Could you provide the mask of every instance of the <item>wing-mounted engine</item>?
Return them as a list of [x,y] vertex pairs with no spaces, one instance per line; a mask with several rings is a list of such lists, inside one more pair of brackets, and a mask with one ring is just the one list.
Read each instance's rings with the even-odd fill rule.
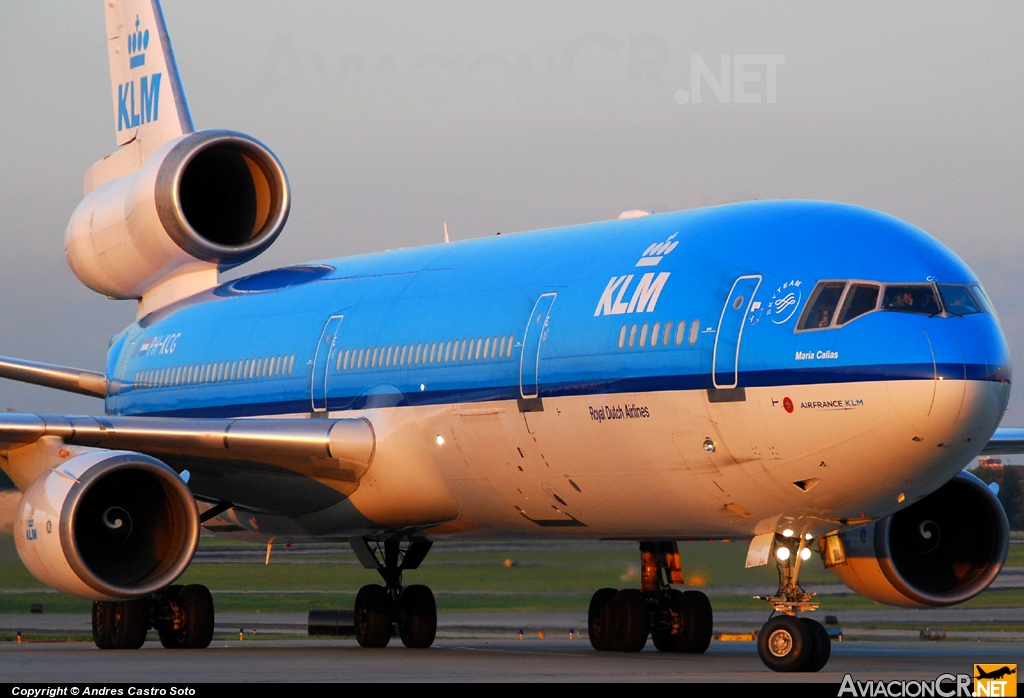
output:
[[[288,179],[280,162],[265,145],[246,135],[221,129],[187,133],[164,144],[134,172],[105,181],[89,191],[74,213],[67,227],[65,246],[67,258],[76,276],[91,289],[115,299],[142,299],[140,315],[211,286],[217,283],[217,272],[249,261],[272,245],[287,220],[290,203]],[[87,182],[104,178],[101,160],[99,175],[87,176]],[[131,145],[121,149],[130,154]]]
[[146,596],[167,587],[185,571],[197,547],[200,526],[197,506],[187,486],[171,468],[149,456],[125,451],[96,451],[75,455],[40,477],[25,491],[18,508],[15,536],[17,549],[24,564],[40,580],[63,593],[94,600],[113,600]]
[[968,600],[986,589],[1002,569],[1008,551],[1009,531],[1007,516],[995,495],[978,477],[962,472],[940,489],[903,510],[877,522],[838,533],[839,545],[835,539],[822,541],[827,565],[851,589],[875,601],[902,607],[931,607],[952,605]]

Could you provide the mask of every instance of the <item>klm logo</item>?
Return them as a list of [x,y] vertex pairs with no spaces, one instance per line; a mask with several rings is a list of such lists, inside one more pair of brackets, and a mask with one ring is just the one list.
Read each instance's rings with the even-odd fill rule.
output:
[[644,274],[634,288],[631,296],[627,294],[632,285],[634,275],[615,276],[609,281],[602,295],[593,316],[608,315],[614,315],[638,312],[654,312],[659,297],[670,275],[670,271],[657,274],[649,273]]
[[157,73],[151,76],[142,76],[138,82],[132,81],[118,86],[118,131],[128,128],[133,128],[159,119],[159,102],[162,73]]
[[[152,74],[118,85],[118,131],[136,127],[159,119],[159,99],[162,73]],[[130,70],[145,66],[146,52],[150,38],[149,30],[140,30],[140,20],[137,15],[135,23],[135,31],[127,36],[127,48]]]
[[[651,272],[642,275],[637,283],[633,285],[635,275],[631,274],[612,277],[606,286],[595,311],[594,316],[647,312],[654,312],[659,297],[670,275],[670,272],[655,273]],[[669,236],[665,241],[652,244],[643,253],[635,267],[648,267],[657,265],[678,246],[677,232]]]

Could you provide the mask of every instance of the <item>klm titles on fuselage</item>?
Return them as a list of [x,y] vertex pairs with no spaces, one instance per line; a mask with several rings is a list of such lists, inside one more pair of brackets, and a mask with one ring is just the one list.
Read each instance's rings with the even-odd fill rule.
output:
[[[670,272],[649,272],[642,275],[634,288],[632,283],[636,274],[617,275],[612,277],[607,284],[598,302],[594,316],[627,314],[631,313],[654,312],[657,302],[664,287],[670,276]],[[674,232],[666,241],[649,245],[635,266],[646,267],[656,266],[678,246],[679,242],[673,239],[679,234]],[[627,297],[627,292],[632,287],[632,294]]]

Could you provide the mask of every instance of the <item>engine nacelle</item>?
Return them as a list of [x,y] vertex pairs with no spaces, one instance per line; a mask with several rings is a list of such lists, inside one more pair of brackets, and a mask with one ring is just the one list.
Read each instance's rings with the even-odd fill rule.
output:
[[198,543],[200,525],[197,507],[189,489],[177,474],[165,464],[142,454],[120,451],[97,451],[75,456],[38,478],[25,492],[19,504],[15,533],[16,547],[24,564],[38,580],[66,594],[94,600],[111,600],[141,597],[163,589],[179,577],[190,563]]
[[88,193],[74,212],[66,230],[65,249],[70,266],[80,280],[95,291],[117,299],[139,298],[167,278],[191,272],[230,268],[254,258],[273,243],[286,222],[290,205],[289,181],[279,160],[265,145],[244,134],[220,130],[194,132],[172,140],[158,150],[134,173],[104,182]]
[[953,605],[968,600],[986,589],[1002,569],[1008,551],[1009,529],[1007,516],[995,495],[978,477],[962,472],[940,489],[901,511],[874,523],[844,531],[839,535],[845,550],[846,564],[830,567],[848,587],[870,599],[890,605],[906,607],[932,607]]

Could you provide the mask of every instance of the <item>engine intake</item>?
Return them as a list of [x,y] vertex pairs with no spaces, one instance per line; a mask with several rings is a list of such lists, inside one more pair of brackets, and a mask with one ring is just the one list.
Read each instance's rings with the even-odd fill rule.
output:
[[854,591],[881,603],[907,607],[931,607],[952,605],[971,599],[989,586],[1002,569],[1008,551],[1009,529],[1005,512],[993,492],[978,478],[966,472],[962,472],[940,489],[901,511],[877,522],[840,533],[847,564],[831,567],[841,580]]
[[148,456],[131,452],[99,451],[76,456],[39,478],[23,495],[18,514],[17,548],[22,561],[39,580],[65,593],[95,600],[111,600],[144,596],[165,588],[184,572],[195,552],[199,533],[198,511],[189,489],[171,468]]
[[273,154],[260,143],[246,136],[226,131],[205,131],[189,135],[171,149],[162,163],[156,181],[156,205],[163,227],[181,249],[198,259],[216,263],[223,268],[238,265],[258,255],[273,243],[283,226],[288,213],[288,185],[283,169]]

